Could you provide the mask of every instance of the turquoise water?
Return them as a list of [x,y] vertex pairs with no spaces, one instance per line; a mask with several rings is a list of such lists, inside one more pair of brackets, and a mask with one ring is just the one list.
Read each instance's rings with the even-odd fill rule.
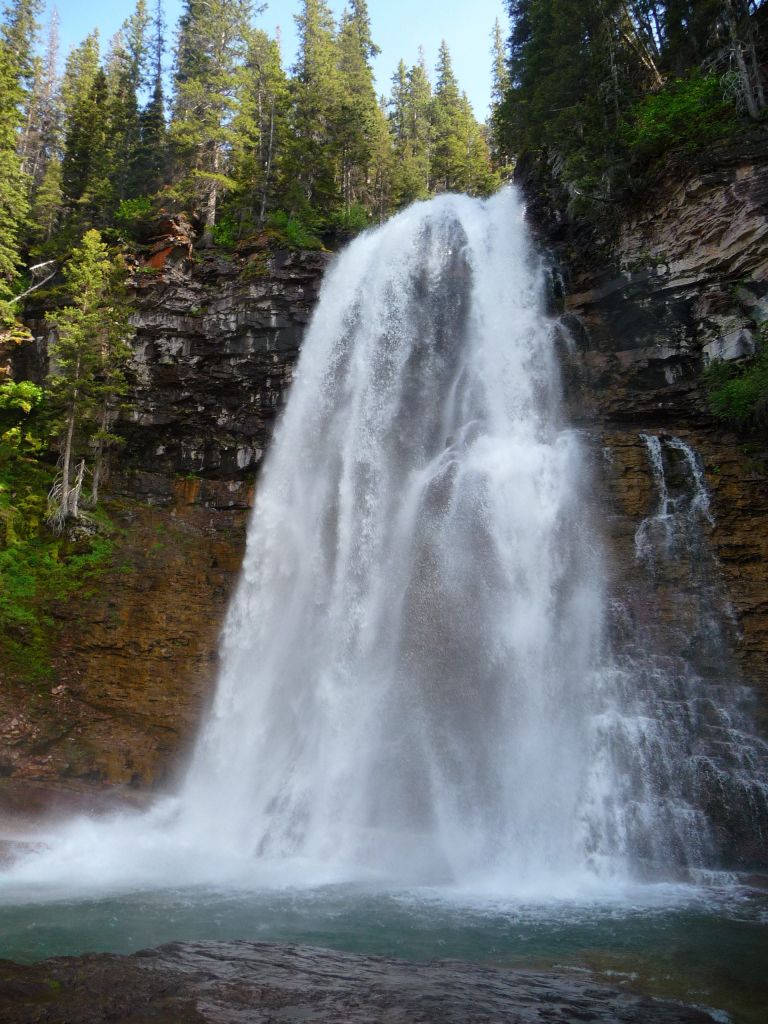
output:
[[305,943],[348,951],[416,959],[454,958],[500,965],[560,966],[593,969],[618,983],[725,1011],[734,1022],[761,1022],[768,1018],[768,894],[744,887],[709,889],[678,886],[646,886],[617,899],[592,902],[516,903],[458,897],[434,889],[384,893],[341,885],[316,889],[251,892],[202,889],[148,891],[84,898],[40,899],[40,892],[21,889],[5,893],[0,904],[0,957],[28,962],[54,955],[72,955],[88,951],[127,953],[175,940],[236,939]]

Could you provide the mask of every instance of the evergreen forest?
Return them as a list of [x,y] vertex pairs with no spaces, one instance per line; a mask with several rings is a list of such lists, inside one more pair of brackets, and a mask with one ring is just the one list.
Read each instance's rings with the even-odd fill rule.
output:
[[278,42],[258,27],[260,8],[250,0],[188,0],[174,32],[164,22],[162,0],[137,0],[135,11],[105,48],[95,30],[67,55],[61,76],[56,20],[44,32],[39,22],[43,0],[10,0],[3,15],[0,73],[2,78],[0,298],[11,299],[24,283],[24,268],[65,256],[90,228],[105,232],[110,241],[130,240],[158,212],[186,211],[199,226],[202,245],[229,245],[270,225],[305,247],[338,230],[358,230],[407,204],[445,189],[487,195],[499,185],[491,165],[485,128],[478,123],[455,75],[448,47],[442,44],[433,81],[422,57],[414,67],[398,64],[389,96],[377,96],[371,59],[378,53],[365,0],[350,0],[337,24],[325,0],[302,0],[295,18],[300,43],[294,64],[286,70]]
[[495,62],[492,132],[496,153],[538,163],[566,190],[571,210],[591,221],[609,221],[614,204],[625,203],[647,188],[660,164],[671,159],[698,159],[711,147],[755,126],[764,132],[767,97],[765,72],[768,4],[759,0],[507,0],[511,31],[502,57]]

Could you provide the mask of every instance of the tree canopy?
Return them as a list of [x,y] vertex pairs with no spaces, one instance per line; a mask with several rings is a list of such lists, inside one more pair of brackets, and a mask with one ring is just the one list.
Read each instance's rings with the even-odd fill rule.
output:
[[[424,60],[407,69],[389,97],[378,97],[372,63],[379,51],[366,0],[348,0],[338,20],[325,0],[297,0],[298,51],[293,67],[285,68],[278,43],[257,25],[263,6],[254,0],[184,0],[171,48],[161,0],[136,0],[134,11],[105,50],[95,30],[68,54],[62,77],[57,76],[58,30],[54,19],[47,29],[48,47],[40,47],[42,0],[8,0],[0,25],[2,200],[8,208],[0,226],[0,287],[12,294],[20,267],[38,258],[66,255],[88,229],[98,229],[113,243],[130,230],[133,215],[185,211],[199,227],[201,245],[228,244],[268,227],[300,222],[302,238],[366,226],[409,202],[447,188],[484,195],[497,187],[485,126],[479,124],[454,75],[448,46],[441,47],[434,88]],[[173,91],[165,95],[168,71]]]
[[504,61],[499,59],[498,33],[493,44],[494,104],[492,119],[494,153],[545,156],[572,193],[605,202],[632,191],[656,158],[672,150],[694,152],[749,123],[766,117],[765,48],[766,0],[507,0],[511,28]]

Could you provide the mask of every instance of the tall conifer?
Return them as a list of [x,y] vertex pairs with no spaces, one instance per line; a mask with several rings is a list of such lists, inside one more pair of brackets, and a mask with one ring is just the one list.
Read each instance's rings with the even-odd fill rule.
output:
[[269,38],[262,30],[249,31],[245,65],[242,71],[238,96],[238,109],[233,134],[232,173],[240,188],[236,201],[239,233],[264,224],[268,212],[276,203],[288,137],[288,81],[282,65],[278,41]]
[[295,18],[299,39],[298,53],[291,83],[291,114],[292,140],[286,163],[289,193],[287,198],[292,212],[308,216],[312,210],[324,215],[340,206],[341,193],[338,169],[339,161],[339,142],[337,128],[340,106],[340,80],[336,28],[332,13],[325,0],[302,0],[300,12]]
[[0,39],[0,331],[3,322],[10,314],[10,310],[4,302],[13,295],[13,285],[17,278],[20,261],[20,234],[25,221],[28,207],[27,192],[27,180],[22,171],[17,151],[19,133],[22,116],[21,107],[23,92],[16,54],[4,39]]
[[149,54],[149,78],[150,99],[140,115],[140,141],[136,164],[137,194],[149,195],[156,193],[164,183],[168,167],[167,134],[165,119],[165,101],[163,81],[163,64],[165,41],[165,25],[161,0],[156,0]]
[[382,138],[386,133],[386,123],[378,102],[371,61],[380,51],[372,39],[369,13],[365,0],[350,0],[349,6],[342,16],[338,40],[339,82],[339,106],[337,123],[342,191],[345,206],[348,210],[353,202],[364,203],[370,201],[373,184],[371,173],[374,154],[379,153]]
[[179,27],[174,80],[175,87],[171,139],[178,167],[192,167],[191,183],[196,185],[202,208],[203,232],[202,245],[212,244],[219,197],[233,183],[227,177],[227,152],[232,140],[232,126],[239,75],[246,51],[246,41],[253,11],[252,0],[186,0]]

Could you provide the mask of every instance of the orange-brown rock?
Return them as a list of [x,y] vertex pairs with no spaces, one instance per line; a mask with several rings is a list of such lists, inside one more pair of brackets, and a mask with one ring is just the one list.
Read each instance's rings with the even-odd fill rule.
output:
[[18,793],[19,783],[80,785],[91,782],[121,787],[156,788],[166,783],[195,735],[202,709],[216,676],[218,635],[231,589],[241,563],[246,511],[214,511],[188,503],[192,488],[183,485],[176,505],[162,509],[124,500],[109,507],[120,536],[112,563],[90,595],[55,609],[60,638],[54,682],[33,688],[22,678],[5,678],[1,701],[0,765]]

